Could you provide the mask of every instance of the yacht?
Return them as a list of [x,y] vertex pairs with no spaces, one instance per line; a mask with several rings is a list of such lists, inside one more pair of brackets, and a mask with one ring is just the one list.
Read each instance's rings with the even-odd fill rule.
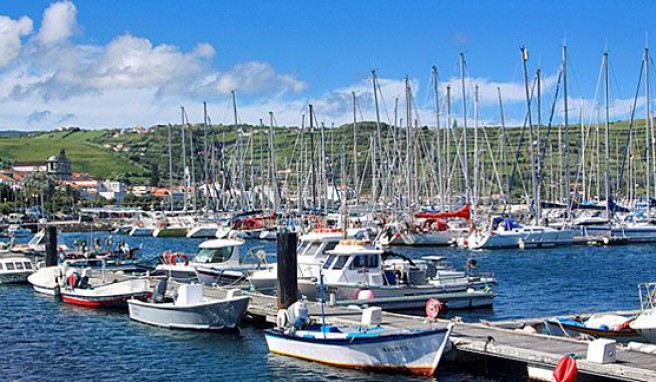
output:
[[498,217],[493,219],[490,229],[486,231],[475,231],[468,237],[461,241],[462,246],[472,249],[533,248],[553,247],[557,245],[569,245],[573,244],[574,237],[577,231],[565,227],[561,229],[538,225],[524,225],[520,224],[511,218],[504,218]]
[[268,267],[262,253],[256,253],[252,250],[240,257],[240,248],[245,242],[240,239],[214,239],[202,242],[198,248],[198,252],[191,258],[180,252],[176,253],[166,252],[163,255],[164,264],[157,265],[155,272],[168,275],[177,282],[184,283],[198,282],[208,285],[217,284],[224,285],[244,281],[251,272]]

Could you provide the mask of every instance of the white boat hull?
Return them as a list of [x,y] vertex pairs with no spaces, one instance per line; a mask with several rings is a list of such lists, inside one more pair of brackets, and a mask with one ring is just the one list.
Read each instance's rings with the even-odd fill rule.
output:
[[429,332],[427,334],[410,336],[394,335],[364,338],[338,339],[331,338],[332,333],[326,333],[327,339],[315,338],[307,338],[312,334],[302,334],[301,330],[298,335],[286,335],[279,331],[273,330],[265,330],[265,336],[269,349],[272,353],[294,357],[344,368],[375,370],[390,372],[403,372],[411,374],[432,376],[436,372],[440,359],[448,341],[452,328],[451,324],[448,329]]
[[553,247],[559,245],[569,245],[573,244],[573,239],[577,231],[567,230],[553,230],[533,232],[520,231],[518,232],[511,231],[503,232],[490,232],[483,234],[473,234],[467,240],[467,247],[470,249],[485,249],[522,248],[538,248]]
[[201,226],[193,228],[185,235],[189,238],[215,238],[217,233],[218,227],[217,225],[204,225],[206,226]]
[[33,272],[30,270],[26,271],[8,272],[0,273],[0,284],[26,283],[29,276]]
[[129,232],[129,236],[136,237],[148,237],[152,236],[154,229],[154,227],[140,227],[136,226],[132,228],[133,229]]
[[247,310],[250,299],[247,295],[230,299],[218,300],[211,300],[189,305],[178,305],[171,303],[152,303],[133,300],[128,301],[130,319],[150,325],[174,329],[217,330],[236,327],[241,321]]

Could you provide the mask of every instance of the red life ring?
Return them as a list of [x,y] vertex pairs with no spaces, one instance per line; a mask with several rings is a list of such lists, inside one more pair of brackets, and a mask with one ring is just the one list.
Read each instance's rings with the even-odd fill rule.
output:
[[435,298],[431,298],[427,300],[425,310],[427,317],[431,319],[435,319],[438,318],[445,308],[445,304],[439,300]]
[[187,256],[184,253],[180,252],[176,252],[174,255],[173,261],[173,265],[177,263],[177,259],[179,259],[183,260],[185,266],[189,264],[189,260]]

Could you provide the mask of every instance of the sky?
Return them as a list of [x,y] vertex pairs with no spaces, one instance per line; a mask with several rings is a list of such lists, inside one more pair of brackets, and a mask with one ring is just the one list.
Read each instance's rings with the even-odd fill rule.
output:
[[[440,125],[446,122],[446,85],[451,85],[452,118],[463,124],[459,55],[464,54],[467,124],[474,125],[474,89],[477,85],[479,124],[500,125],[497,88],[501,89],[506,125],[521,125],[527,109],[520,46],[529,49],[528,78],[532,84],[538,68],[542,71],[542,121],[548,118],[562,61],[562,45],[567,44],[568,113],[571,122],[597,122],[599,105],[604,106],[603,85],[599,80],[603,52],[609,52],[609,102],[612,119],[628,119],[639,79],[644,47],[649,47],[649,35],[656,41],[655,2],[587,1],[319,1],[221,1],[197,0],[29,1],[5,0],[0,8],[0,130],[48,130],[75,125],[87,129],[127,127],[179,123],[183,105],[192,124],[203,121],[202,103],[206,101],[212,123],[233,124],[232,90],[236,94],[239,123],[268,124],[271,111],[276,125],[299,126],[313,103],[318,122],[329,126],[353,122],[353,91],[356,96],[356,119],[373,121],[376,117],[371,71],[377,70],[381,122],[394,123],[397,97],[399,124],[406,118],[405,76],[412,92],[412,119],[423,125],[436,126],[431,67],[437,66]],[[644,78],[638,92],[636,116],[644,119]],[[564,110],[561,87],[554,118],[555,123],[562,123]],[[654,90],[654,67],[650,61],[650,86]]]

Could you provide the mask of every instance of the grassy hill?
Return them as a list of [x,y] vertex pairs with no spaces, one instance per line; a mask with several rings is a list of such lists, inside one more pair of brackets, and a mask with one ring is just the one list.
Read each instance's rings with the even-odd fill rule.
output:
[[127,173],[140,174],[146,173],[143,168],[129,159],[127,155],[110,151],[97,142],[101,138],[109,133],[106,131],[60,131],[54,132],[41,133],[25,137],[0,138],[0,160],[5,163],[12,163],[13,161],[44,160],[53,155],[57,155],[62,148],[66,150],[67,155],[71,161],[73,172],[86,172],[101,178],[115,178]]
[[[65,148],[75,172],[87,172],[97,177],[129,179],[133,184],[147,184],[158,178],[160,184],[168,184],[168,126],[153,126],[148,134],[118,134],[119,130],[73,131],[39,133],[26,137],[0,138],[0,158],[5,164],[18,160],[43,160]],[[486,131],[498,169],[503,174],[510,174],[522,129],[515,127],[505,129],[505,150],[500,147],[501,128],[487,127]],[[343,150],[348,167],[352,169],[352,154],[353,128],[350,124],[335,128],[326,128],[324,137],[326,156],[338,165]],[[246,171],[250,172],[250,166],[259,172],[260,160],[260,145],[262,145],[265,167],[268,155],[268,127],[241,126],[244,132],[244,154]],[[301,148],[297,127],[281,127],[276,129],[275,147],[279,169],[300,158]],[[492,159],[486,151],[483,130],[479,130],[479,152],[473,152],[473,129],[468,129],[470,167],[475,155],[478,155],[484,173],[483,192],[495,193],[498,189],[492,171]],[[557,187],[556,183],[564,181],[556,175],[560,160],[558,150],[558,128],[553,126],[545,159],[543,187]],[[616,180],[624,148],[628,138],[628,122],[616,122],[611,125],[611,179]],[[209,148],[213,143],[218,154],[224,145],[228,157],[236,158],[236,129],[232,126],[215,125],[209,130],[207,138]],[[634,122],[631,155],[635,160],[627,162],[639,183],[644,173],[644,119]],[[202,179],[202,163],[205,135],[202,126],[194,125],[186,129],[185,143],[188,159],[191,152],[195,152],[195,168],[197,179]],[[590,135],[586,147],[586,171],[590,183],[592,169],[599,162],[602,168],[595,176],[599,177],[604,173],[603,140],[603,123],[599,128],[599,151],[593,143],[595,135]],[[524,144],[519,156],[518,169],[513,188],[516,192],[526,192],[530,179],[530,168],[527,148],[529,144],[528,129],[524,133]],[[375,133],[375,126],[372,122],[358,123],[358,164],[361,173],[370,155],[370,137]],[[171,126],[173,161],[173,178],[177,184],[183,175],[181,160],[181,126]],[[430,150],[435,130],[424,127],[416,131],[415,143],[423,150],[415,160],[427,164],[431,161]],[[570,133],[572,181],[577,181],[581,136],[581,126],[571,124]],[[405,129],[399,129],[396,135],[400,138],[399,153],[402,159],[405,155]],[[462,171],[456,165],[452,173],[454,182],[463,183]],[[384,125],[382,129],[384,136],[391,140],[392,127]],[[320,133],[318,128],[315,132],[315,149],[318,153]],[[451,136],[452,155],[456,156],[455,139]],[[455,128],[455,134],[461,139],[462,129]],[[506,161],[505,168],[501,160],[501,152],[505,153]],[[583,129],[594,132],[597,126],[588,126]],[[305,144],[309,147],[309,134],[305,134]],[[124,151],[116,152],[117,147],[127,147]],[[426,178],[430,175],[426,172],[418,176]],[[193,151],[189,141],[190,137],[194,142]],[[629,178],[625,171],[623,183]],[[502,174],[504,189],[507,181]],[[219,166],[217,157],[214,166]],[[392,144],[388,141],[388,152]],[[543,125],[542,134],[547,130]],[[369,183],[365,180],[365,190]]]

